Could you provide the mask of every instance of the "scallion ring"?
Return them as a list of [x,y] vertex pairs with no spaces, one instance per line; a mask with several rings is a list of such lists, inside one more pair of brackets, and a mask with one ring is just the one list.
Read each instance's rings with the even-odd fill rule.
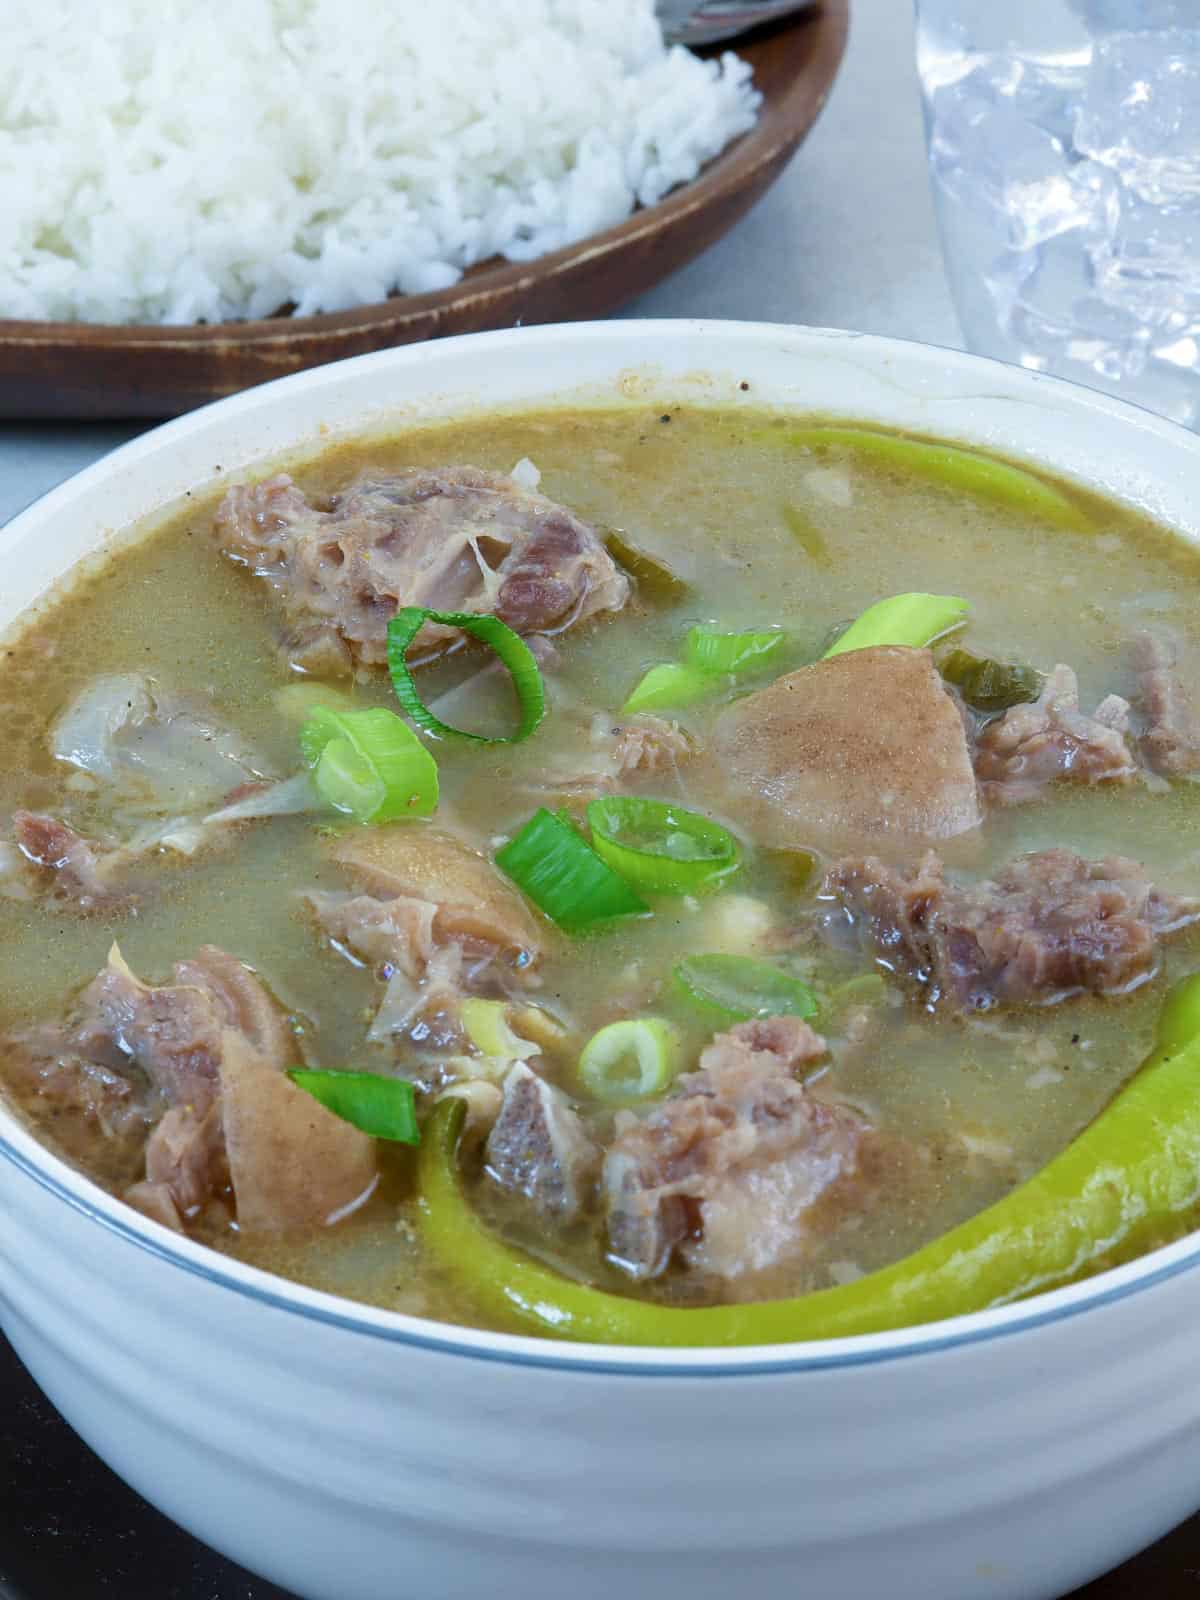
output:
[[406,1080],[362,1072],[334,1070],[292,1069],[287,1073],[290,1079],[332,1113],[369,1136],[412,1145],[418,1144],[420,1137],[416,1116],[413,1084]]
[[[542,722],[546,707],[544,686],[536,659],[522,638],[496,616],[467,613],[446,613],[412,606],[401,608],[387,625],[387,659],[394,690],[406,714],[420,727],[441,737],[455,737],[488,744],[513,744],[528,738]],[[425,622],[457,628],[486,644],[497,656],[509,673],[518,699],[519,715],[517,729],[510,735],[494,737],[452,727],[439,719],[422,701],[407,663],[407,650]]]
[[434,758],[400,716],[382,707],[358,711],[340,711],[326,705],[313,708],[300,731],[300,744],[306,762],[315,769],[312,781],[324,802],[364,823],[381,823],[411,817],[429,817],[436,809],[439,795],[438,772]]
[[668,1022],[656,1016],[617,1021],[601,1028],[585,1045],[579,1060],[579,1077],[588,1091],[601,1100],[621,1102],[646,1098],[659,1093],[667,1087],[678,1070],[681,1051],[679,1032]]
[[727,829],[707,817],[671,804],[635,796],[615,796],[594,799],[586,809],[595,851],[630,884],[643,893],[688,894],[712,888],[737,870],[740,858],[737,843]]

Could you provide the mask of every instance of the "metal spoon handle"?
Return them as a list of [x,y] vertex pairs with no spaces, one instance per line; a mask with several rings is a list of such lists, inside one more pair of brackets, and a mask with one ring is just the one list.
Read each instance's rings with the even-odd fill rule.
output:
[[657,0],[656,9],[668,42],[694,47],[727,39],[767,23],[778,21],[813,4],[815,0]]

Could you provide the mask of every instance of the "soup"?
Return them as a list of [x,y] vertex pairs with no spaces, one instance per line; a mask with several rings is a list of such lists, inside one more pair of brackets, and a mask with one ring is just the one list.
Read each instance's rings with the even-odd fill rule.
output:
[[[813,1329],[797,1308],[832,1306],[830,1331],[857,1331],[854,1295],[966,1229],[1010,1230],[1065,1152],[1085,1162],[1152,1047],[1168,986],[1194,966],[1200,856],[1192,847],[1200,765],[1194,551],[1128,511],[983,456],[815,417],[627,409],[492,417],[345,444],[179,512],[41,607],[7,642],[0,682],[9,759],[0,778],[0,935],[6,952],[0,1069],[9,1101],[47,1145],[158,1222],[232,1256],[339,1295],[454,1322],[677,1343],[747,1336]],[[1145,1224],[1111,1233],[1080,1201],[1069,1265],[1029,1257],[1011,1281],[980,1281],[967,1297],[866,1314],[862,1328],[976,1308],[1100,1266],[1193,1225],[1178,1185]]]

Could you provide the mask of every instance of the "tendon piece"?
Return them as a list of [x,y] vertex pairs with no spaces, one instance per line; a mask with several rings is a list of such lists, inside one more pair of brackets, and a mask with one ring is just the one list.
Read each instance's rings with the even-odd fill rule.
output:
[[292,1232],[336,1222],[368,1199],[378,1179],[374,1140],[320,1105],[238,1032],[226,1029],[221,1036],[220,1076],[225,1147],[237,1205],[239,1228],[247,1232]]
[[520,1061],[509,1070],[504,1082],[502,1107],[487,1140],[485,1156],[489,1175],[502,1187],[524,1196],[541,1216],[563,1224],[579,1216],[586,1204],[600,1163],[599,1152],[563,1093],[547,1083]]
[[963,886],[947,881],[938,857],[930,851],[916,869],[896,869],[873,857],[840,861],[826,874],[819,896],[829,907],[822,919],[834,936],[849,929],[882,967],[904,980],[930,1009],[940,1006],[972,1013],[1005,1004],[1048,1003],[1084,993],[1122,994],[1155,975],[1159,940],[1200,920],[1200,901],[1158,890],[1138,863],[1118,856],[1091,863],[1067,849],[1052,849],[1018,858],[993,879]]
[[1163,777],[1190,777],[1200,774],[1200,696],[1186,685],[1178,671],[1178,647],[1176,641],[1161,633],[1142,631],[1134,639],[1134,665],[1138,675],[1138,705],[1148,724],[1140,744],[1151,767]]
[[758,1272],[803,1254],[811,1238],[812,1208],[835,1184],[856,1172],[866,1124],[857,1113],[818,1099],[794,1077],[797,1069],[825,1055],[825,1041],[797,1017],[774,1017],[743,1023],[715,1036],[700,1057],[699,1070],[680,1078],[674,1093],[646,1117],[619,1113],[616,1137],[605,1156],[603,1176],[611,1259],[637,1280],[661,1275],[676,1253],[691,1267],[729,1280]]
[[87,773],[133,813],[141,816],[180,815],[194,808],[212,809],[232,788],[270,776],[266,764],[237,732],[221,724],[211,707],[168,691],[154,678],[138,673],[99,676],[88,683],[59,715],[51,729],[48,742],[53,758]]
[[[519,633],[556,633],[599,612],[621,610],[631,589],[594,529],[562,506],[520,487],[509,477],[466,466],[361,476],[325,510],[313,505],[286,474],[229,491],[216,514],[215,535],[224,553],[268,582],[280,597],[293,663],[307,670],[386,665],[386,625],[402,606],[495,615]],[[416,640],[417,650],[440,650],[456,637],[455,629],[426,622]]]
[[718,718],[705,751],[692,762],[689,774],[699,793],[712,800],[711,809],[736,817],[760,845],[787,849],[850,838],[905,841],[946,839],[975,827],[981,818],[965,729],[959,707],[943,685],[927,649],[876,647],[846,653],[793,672],[754,694],[736,701]]
[[977,741],[975,769],[983,799],[997,805],[1021,804],[1039,797],[1048,785],[1061,779],[1084,784],[1129,784],[1139,771],[1127,738],[1130,724],[1128,703],[1118,695],[1108,695],[1090,716],[1080,710],[1076,673],[1060,662],[1048,676],[1036,701],[1016,705],[983,729]]
[[521,899],[488,860],[451,834],[406,822],[388,827],[356,830],[335,843],[329,853],[357,892],[349,898],[312,891],[307,897],[327,931],[362,959],[420,977],[437,948],[456,945],[469,960],[495,963],[500,974],[522,984],[530,982],[546,937]]

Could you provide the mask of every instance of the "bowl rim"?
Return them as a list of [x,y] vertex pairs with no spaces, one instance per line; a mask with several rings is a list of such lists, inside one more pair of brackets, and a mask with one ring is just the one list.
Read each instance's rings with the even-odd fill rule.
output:
[[[481,1330],[359,1303],[293,1282],[215,1251],[142,1216],[40,1143],[0,1098],[0,1157],[41,1189],[125,1243],[212,1286],[288,1314],[388,1344],[506,1365],[647,1378],[796,1374],[908,1360],[1051,1326],[1159,1286],[1200,1264],[1200,1229],[1122,1265],[1025,1300],[914,1327],[838,1339],[733,1347],[655,1347],[557,1342],[549,1338]],[[280,397],[340,384],[350,369],[420,366],[468,348],[480,354],[517,343],[524,347],[576,341],[610,343],[627,350],[645,341],[647,362],[652,372],[654,339],[689,337],[743,345],[788,343],[832,349],[851,343],[878,367],[895,359],[935,360],[949,372],[984,379],[983,396],[1002,398],[1043,390],[1072,412],[1095,412],[1200,458],[1200,436],[1136,405],[1064,380],[930,343],[836,329],[715,319],[629,319],[497,330],[374,352],[299,372],[220,400],[143,432],[39,496],[9,519],[5,532],[51,515],[190,434],[202,434],[212,419],[271,411]]]

